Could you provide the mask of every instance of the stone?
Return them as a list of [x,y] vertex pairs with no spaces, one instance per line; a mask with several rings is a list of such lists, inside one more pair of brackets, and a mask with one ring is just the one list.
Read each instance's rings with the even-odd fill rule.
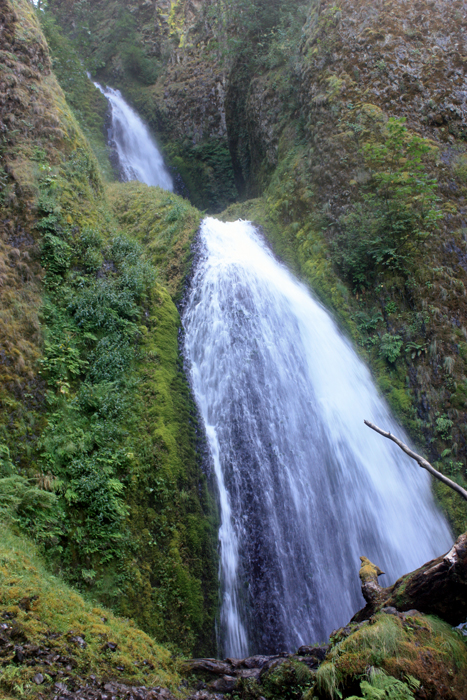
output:
[[398,612],[396,608],[391,606],[387,606],[389,607],[383,607],[381,611],[386,614],[393,615],[398,615]]
[[41,685],[44,681],[44,676],[40,673],[39,673],[35,675],[33,680],[37,685]]
[[325,645],[313,646],[301,646],[298,650],[297,655],[305,657],[314,657],[320,662],[324,661],[326,655],[329,650],[330,645],[326,644]]
[[183,663],[182,668],[185,673],[195,673],[206,672],[215,675],[228,675],[232,670],[232,666],[231,664],[213,659],[193,659]]
[[208,685],[208,689],[215,692],[224,693],[229,693],[234,689],[237,682],[237,678],[230,676],[226,675],[212,682]]

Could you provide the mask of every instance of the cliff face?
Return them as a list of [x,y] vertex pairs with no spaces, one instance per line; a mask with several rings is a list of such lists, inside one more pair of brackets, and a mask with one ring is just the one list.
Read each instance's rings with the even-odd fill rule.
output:
[[[1,236],[2,266],[1,327],[2,355],[0,465],[0,510],[3,521],[36,539],[52,568],[78,587],[135,619],[161,641],[171,641],[182,650],[211,649],[216,595],[215,513],[197,452],[196,415],[180,362],[178,347],[179,315],[173,300],[180,295],[189,263],[190,243],[199,223],[199,213],[185,201],[155,188],[122,186],[117,200],[126,199],[127,224],[113,210],[113,200],[106,194],[100,168],[51,70],[49,51],[32,6],[25,0],[1,2],[0,126],[1,132]],[[149,239],[147,229],[143,242],[132,226],[131,215],[139,216],[139,208],[156,213]],[[164,221],[171,220],[170,246],[165,236]],[[95,91],[90,82],[88,91],[93,100]]]
[[[364,347],[392,407],[445,471],[465,480],[466,438],[465,430],[466,390],[465,344],[466,150],[466,15],[464,6],[447,2],[427,3],[341,3],[339,7],[325,2],[312,5],[300,36],[282,64],[252,79],[247,95],[245,120],[249,140],[262,155],[261,163],[267,214],[283,230],[275,236],[277,248],[298,264],[302,273],[340,317],[360,346]],[[448,494],[442,494],[456,528],[462,532],[466,525],[465,506]]]
[[[179,316],[174,302],[181,295],[200,214],[184,199],[135,183],[106,185],[101,171],[112,178],[104,141],[105,103],[86,78],[80,60],[101,80],[121,88],[160,135],[167,157],[183,178],[193,202],[216,212],[235,200],[224,217],[246,216],[262,224],[274,247],[330,307],[372,367],[391,406],[440,469],[463,483],[466,477],[467,333],[465,321],[467,253],[465,197],[467,193],[465,7],[455,2],[316,2],[300,6],[280,2],[143,0],[139,2],[50,0],[49,7],[68,35],[64,37],[49,11],[43,18],[53,57],[27,0],[0,0],[0,285],[1,394],[0,516],[7,524],[1,551],[0,602],[6,626],[0,633],[2,693],[53,696],[58,676],[80,689],[90,671],[106,678],[178,686],[179,678],[169,655],[144,635],[100,608],[91,608],[75,593],[49,576],[29,545],[11,535],[11,528],[35,539],[50,569],[184,653],[212,653],[216,603],[215,508],[198,458],[202,451],[196,415],[178,355]],[[329,698],[356,693],[378,692],[397,687],[401,697],[460,698],[465,691],[465,645],[445,625],[418,615],[394,616],[390,609],[364,627],[349,627],[334,634],[326,662],[313,674],[292,662],[263,676],[261,689],[245,678],[235,690],[246,700],[303,696]],[[456,530],[467,529],[466,506],[440,487],[438,493]],[[73,113],[53,73],[55,66]],[[46,684],[33,680],[38,667]]]
[[183,179],[182,191],[189,190],[191,201],[198,207],[219,211],[237,198],[228,146],[224,104],[226,76],[219,60],[222,47],[211,45],[217,20],[210,3],[194,2],[169,2],[162,0],[135,3],[125,6],[117,2],[63,2],[55,0],[49,4],[50,9],[66,29],[82,56],[86,56],[86,66],[99,80],[120,88],[142,114],[159,136],[168,162]]

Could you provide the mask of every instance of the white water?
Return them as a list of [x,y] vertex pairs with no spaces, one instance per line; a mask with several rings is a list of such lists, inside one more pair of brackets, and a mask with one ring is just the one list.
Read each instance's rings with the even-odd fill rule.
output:
[[321,641],[363,606],[358,575],[361,554],[367,556],[388,574],[380,580],[384,585],[447,550],[453,542],[449,528],[433,502],[428,475],[394,445],[362,424],[365,418],[405,438],[374,386],[369,372],[325,310],[289,272],[277,262],[253,227],[247,221],[225,224],[208,217],[201,226],[202,256],[197,265],[183,321],[186,333],[185,352],[190,363],[193,388],[205,424],[220,493],[220,578],[222,599],[220,637],[222,651],[229,656],[243,657],[249,653],[296,649],[300,644]]
[[173,191],[172,179],[164,164],[163,158],[156,144],[147,127],[136,112],[125,102],[119,90],[108,87],[104,88],[99,83],[93,83],[109,101],[111,109],[111,128],[109,136],[117,152],[123,181],[137,180],[151,186],[158,186],[166,190]]

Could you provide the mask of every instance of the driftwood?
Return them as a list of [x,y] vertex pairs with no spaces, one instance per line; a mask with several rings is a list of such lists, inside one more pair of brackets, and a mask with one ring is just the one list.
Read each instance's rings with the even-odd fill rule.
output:
[[[414,609],[424,613],[437,615],[452,625],[457,625],[467,620],[467,532],[459,537],[448,553],[425,564],[417,570],[402,577],[392,586],[384,588],[379,585],[378,578],[383,572],[365,557],[361,557],[360,577],[362,584],[362,592],[367,605],[355,615],[352,621],[360,622],[370,617],[383,608],[395,608],[399,613]],[[379,428],[366,420],[365,424],[380,434],[394,441],[400,448],[434,476],[453,489],[467,500],[467,491],[440,473],[427,461],[390,433]]]

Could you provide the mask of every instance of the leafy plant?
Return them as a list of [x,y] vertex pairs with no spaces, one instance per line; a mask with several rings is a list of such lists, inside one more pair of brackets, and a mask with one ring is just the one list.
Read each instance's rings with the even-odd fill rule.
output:
[[314,677],[309,668],[303,663],[292,661],[286,661],[280,664],[278,668],[271,671],[262,682],[263,690],[265,697],[269,699],[278,698],[285,700],[300,700],[303,694],[312,684]]
[[380,343],[380,355],[384,357],[387,361],[391,363],[395,363],[400,356],[403,343],[401,336],[387,333],[382,336]]
[[445,414],[437,417],[435,426],[435,430],[442,439],[447,440],[450,436],[451,430],[453,425],[453,421]]
[[360,682],[360,686],[362,693],[362,697],[352,696],[348,700],[411,700],[415,697],[414,692],[420,687],[420,682],[412,676],[407,677],[407,682],[402,682],[378,669],[372,669],[369,675],[369,680]]
[[34,479],[28,479],[16,473],[15,467],[10,458],[10,452],[6,445],[0,443],[0,518],[5,521],[17,525],[35,535],[38,540],[43,540],[56,534],[58,527],[58,520],[56,510],[57,500],[55,495],[38,487],[38,481]]

